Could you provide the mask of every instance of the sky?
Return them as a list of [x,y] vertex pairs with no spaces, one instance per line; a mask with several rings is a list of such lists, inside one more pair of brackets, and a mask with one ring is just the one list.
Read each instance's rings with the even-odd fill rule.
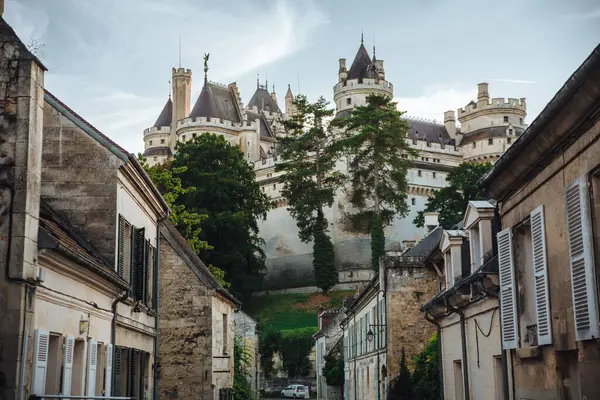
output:
[[340,58],[346,58],[350,66],[360,43],[361,31],[370,54],[375,44],[377,59],[383,59],[387,79],[394,84],[394,94],[400,108],[410,116],[442,121],[444,111],[460,108],[476,97],[477,82],[488,82],[491,97],[526,97],[530,124],[575,70],[600,42],[600,3],[596,0],[505,0],[501,1],[461,0],[382,0],[375,2],[359,0],[6,0],[4,17],[26,45],[33,44],[46,68],[45,87],[79,114],[130,152],[143,152],[143,129],[153,125],[168,97],[171,68],[180,65],[193,70],[192,107],[201,89],[204,53],[210,53],[208,79],[222,83],[237,82],[244,102],[248,103],[256,87],[257,73],[263,85],[268,78],[269,89],[274,83],[281,108],[288,83],[294,93],[303,93],[313,100],[322,95],[332,102]]

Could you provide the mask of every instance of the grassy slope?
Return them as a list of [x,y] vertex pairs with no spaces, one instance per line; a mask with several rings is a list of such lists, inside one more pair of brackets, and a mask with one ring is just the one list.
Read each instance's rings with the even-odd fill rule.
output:
[[253,298],[249,301],[245,302],[243,308],[246,313],[260,322],[263,327],[268,327],[282,331],[295,331],[304,328],[312,328],[316,331],[317,323],[317,315],[319,307],[326,309],[339,309],[342,305],[343,298],[353,295],[354,291],[338,291],[323,295],[322,293],[308,294],[285,294],[269,295]]

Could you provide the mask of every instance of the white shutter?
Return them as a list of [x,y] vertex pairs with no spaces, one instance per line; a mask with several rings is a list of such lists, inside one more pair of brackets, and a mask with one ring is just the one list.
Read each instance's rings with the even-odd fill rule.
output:
[[86,394],[89,396],[95,396],[96,384],[97,362],[97,355],[98,345],[96,340],[90,340],[88,343],[88,351],[87,374],[87,389]]
[[71,393],[72,374],[73,366],[74,347],[75,341],[73,336],[66,336],[65,343],[64,361],[63,376],[62,389],[62,395],[70,395]]
[[36,329],[34,335],[34,359],[32,377],[31,393],[37,395],[44,395],[45,393],[46,378],[48,367],[49,336],[49,332],[47,331]]
[[544,211],[543,204],[531,212],[530,217],[531,224],[532,244],[533,265],[535,285],[535,291],[537,322],[537,331],[538,345],[546,345],[552,343],[552,338],[548,278],[547,253],[545,231]]
[[516,299],[515,271],[513,257],[511,228],[507,228],[497,234],[498,255],[500,286],[501,320],[502,332],[502,344],[504,349],[513,349],[518,347],[518,327]]
[[565,192],[566,204],[567,236],[568,236],[572,294],[576,341],[597,339],[600,335],[598,312],[598,303],[595,285],[596,281],[594,267],[592,238],[589,202],[585,177],[581,177],[567,187]]
[[110,397],[111,395],[112,372],[113,358],[113,344],[107,344],[106,351],[106,369],[105,373],[104,392],[104,397]]

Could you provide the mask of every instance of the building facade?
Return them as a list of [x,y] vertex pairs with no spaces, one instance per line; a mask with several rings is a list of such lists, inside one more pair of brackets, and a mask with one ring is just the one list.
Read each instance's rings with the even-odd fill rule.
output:
[[600,47],[596,47],[592,53],[574,73],[511,149],[503,156],[481,183],[497,201],[502,228],[498,235],[503,354],[507,360],[509,398],[563,399],[595,399],[600,391],[600,349],[598,339],[600,335],[599,311],[600,243],[600,141]]
[[164,221],[160,227],[160,245],[159,292],[160,296],[159,317],[159,357],[160,363],[159,382],[160,398],[198,399],[203,400],[215,399],[233,387],[234,351],[234,322],[235,314],[241,303],[220,286],[200,259],[170,222]]
[[343,399],[342,386],[336,386],[327,382],[326,378],[323,372],[326,364],[326,355],[334,353],[339,357],[343,357],[343,334],[340,325],[345,316],[345,307],[338,310],[326,310],[319,312],[318,319],[318,331],[313,337],[315,340],[315,359],[316,385],[317,399],[326,400],[336,400]]

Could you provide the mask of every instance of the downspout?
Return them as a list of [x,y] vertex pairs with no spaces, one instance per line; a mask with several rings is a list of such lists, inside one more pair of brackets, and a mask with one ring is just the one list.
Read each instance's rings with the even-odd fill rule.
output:
[[470,400],[469,386],[468,371],[468,359],[466,337],[466,322],[464,314],[461,310],[451,305],[450,301],[446,299],[446,304],[447,308],[453,312],[459,315],[460,319],[461,331],[462,355],[463,361],[464,362],[463,369],[463,378],[464,394],[465,400]]
[[[111,342],[113,347],[112,358],[112,364],[114,367],[116,360],[116,333],[117,311],[117,305],[122,302],[126,300],[129,296],[129,288],[122,293],[120,297],[116,298],[113,302],[111,308],[113,315],[111,325]],[[115,383],[116,373],[116,368],[112,367],[112,373],[111,382]],[[112,393],[107,395],[114,395],[116,387],[113,383],[112,388]]]
[[441,344],[441,327],[439,323],[434,319],[430,316],[428,310],[425,313],[425,319],[432,324],[436,326],[437,332],[437,340],[438,362],[439,375],[440,387],[440,400],[444,400],[444,395],[443,364]]
[[[506,351],[502,347],[502,325],[500,322],[499,326],[500,330],[500,345],[502,365],[503,387],[504,396],[504,400],[509,400],[510,396],[509,395],[508,368],[508,364],[506,355]],[[501,304],[498,293],[496,293],[485,288],[483,284],[479,282],[477,286],[478,286],[481,291],[489,296],[498,299],[498,307],[500,311],[500,316],[502,315]]]

